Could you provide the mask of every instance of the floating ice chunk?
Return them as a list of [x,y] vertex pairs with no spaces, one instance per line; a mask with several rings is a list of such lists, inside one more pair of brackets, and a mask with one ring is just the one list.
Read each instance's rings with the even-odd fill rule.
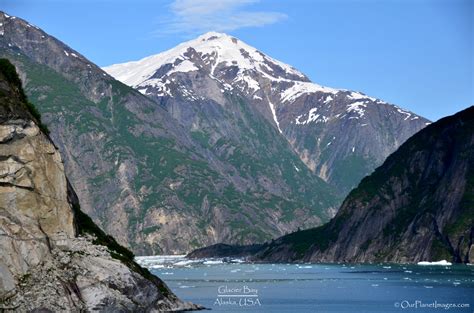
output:
[[426,265],[443,266],[448,266],[452,265],[452,263],[445,260],[441,260],[439,261],[430,262],[428,261],[421,261],[417,263],[417,265],[428,266]]
[[221,264],[225,263],[221,260],[207,260],[209,261],[204,261],[203,264],[208,265],[212,265]]
[[189,265],[193,263],[196,263],[196,261],[192,260],[183,260],[179,261],[175,263],[173,263],[173,265],[178,266],[184,266]]

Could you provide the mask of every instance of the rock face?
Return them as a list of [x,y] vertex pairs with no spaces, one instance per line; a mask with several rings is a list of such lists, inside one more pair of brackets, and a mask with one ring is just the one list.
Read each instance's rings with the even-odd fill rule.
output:
[[[289,66],[266,55],[236,38],[220,33],[211,32],[164,52],[138,61],[114,65],[104,68],[109,74],[162,104],[182,125],[211,146],[217,143],[234,143],[255,150],[256,145],[263,146],[270,152],[269,143],[285,138],[308,169],[346,195],[365,176],[378,166],[409,137],[424,127],[429,121],[413,113],[364,94],[347,90],[324,87],[311,82],[304,74]],[[251,112],[252,117],[261,116],[264,121],[257,119],[258,125],[268,123],[278,132],[251,140],[243,135],[258,131],[258,127],[242,113],[243,109]],[[227,152],[228,146],[219,144],[217,150]],[[225,160],[225,154],[216,153],[218,157]]]
[[[36,104],[51,132],[51,136],[64,157],[66,172],[79,196],[83,210],[122,244],[129,246],[138,254],[179,253],[219,242],[246,244],[264,241],[298,229],[319,225],[333,216],[342,199],[339,193],[307,168],[286,140],[273,125],[271,113],[260,114],[261,106],[249,106],[244,95],[237,93],[223,93],[213,85],[208,88],[206,84],[214,82],[209,78],[202,82],[202,92],[212,91],[221,101],[207,101],[192,102],[188,96],[173,100],[155,97],[153,101],[135,90],[117,81],[77,52],[26,21],[0,12],[0,56],[9,58],[18,68],[28,97]],[[194,111],[198,103],[203,111]]]
[[473,239],[474,235],[474,106],[452,116],[444,118],[427,127],[409,139],[394,153],[371,175],[363,179],[359,186],[350,193],[343,203],[335,218],[321,227],[293,233],[268,244],[256,254],[255,259],[267,261],[354,262],[408,262],[448,260],[455,262],[474,263]]
[[194,305],[181,302],[160,279],[152,275],[133,261],[133,254],[117,244],[113,238],[106,235],[80,210],[78,200],[65,175],[60,153],[47,136],[40,129],[47,130],[39,121],[39,115],[25,97],[14,67],[5,59],[0,59],[0,272],[0,310],[55,312],[78,312],[98,310],[102,312],[138,312],[169,311],[198,308]]

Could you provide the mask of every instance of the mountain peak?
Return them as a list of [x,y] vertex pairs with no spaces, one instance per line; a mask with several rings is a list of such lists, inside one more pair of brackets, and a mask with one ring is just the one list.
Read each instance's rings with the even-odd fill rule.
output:
[[222,38],[231,37],[231,36],[225,33],[222,33],[214,31],[210,31],[208,32],[203,34],[198,37],[197,38],[197,39],[206,41],[218,39]]
[[104,68],[104,70],[119,80],[128,85],[136,87],[151,77],[163,67],[168,67],[165,71],[168,75],[178,72],[187,72],[196,71],[200,69],[204,69],[210,74],[214,76],[217,66],[233,67],[237,67],[239,72],[251,70],[263,72],[275,78],[279,77],[271,68],[275,68],[280,75],[289,76],[293,79],[304,81],[308,81],[305,75],[285,63],[276,60],[264,54],[255,48],[234,37],[224,33],[220,33],[212,31],[199,36],[189,41],[182,43],[171,49],[158,54],[146,57],[140,60],[119,64],[115,64]]

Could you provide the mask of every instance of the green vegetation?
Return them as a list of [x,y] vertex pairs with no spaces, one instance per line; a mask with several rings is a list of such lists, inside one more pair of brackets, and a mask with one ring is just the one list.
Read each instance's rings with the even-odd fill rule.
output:
[[435,239],[432,243],[431,247],[432,259],[435,260],[444,260],[453,261],[453,254],[447,246],[439,240]]
[[81,210],[79,204],[74,203],[72,207],[74,213],[77,232],[81,235],[89,234],[95,237],[93,242],[94,244],[106,246],[109,250],[109,251],[121,256],[125,259],[133,261],[134,257],[133,253],[116,242],[116,241],[112,236],[108,235],[104,232],[94,223],[90,217]]
[[367,241],[363,243],[360,247],[361,250],[363,251],[367,250],[371,243],[372,243],[372,239],[368,239]]
[[193,139],[204,147],[209,147],[209,143],[210,137],[208,134],[201,131],[192,131],[191,134],[191,136]]
[[23,90],[21,81],[18,75],[15,67],[8,59],[4,58],[0,58],[0,73],[4,75],[7,81],[11,83],[14,87],[15,86],[20,96],[20,100],[25,104],[28,111],[33,117],[36,121],[39,128],[47,135],[50,133],[46,125],[42,123],[41,119],[41,115],[34,105],[30,102],[29,102],[27,97]]
[[[456,217],[455,222],[449,225],[445,229],[446,235],[458,235],[462,232],[467,230],[474,225],[474,160],[471,160],[471,162],[469,170],[466,174],[466,182],[465,191],[463,196],[459,205],[462,209],[461,213]],[[470,236],[466,233],[466,237]]]
[[360,181],[361,177],[364,177],[370,173],[371,164],[375,163],[370,160],[365,159],[361,156],[357,155],[351,155],[342,160],[337,160],[333,166],[334,170],[333,169],[334,184],[340,186],[346,190],[350,190],[356,186]]
[[143,234],[146,235],[153,233],[159,230],[160,228],[160,226],[159,225],[155,225],[153,226],[147,227],[143,229]]
[[338,225],[333,225],[330,223],[325,224],[319,227],[295,232],[286,236],[282,237],[283,244],[290,244],[295,252],[296,254],[296,258],[302,258],[309,250],[313,246],[317,247],[321,251],[328,249],[331,242],[333,242],[337,239],[340,223],[340,219]]

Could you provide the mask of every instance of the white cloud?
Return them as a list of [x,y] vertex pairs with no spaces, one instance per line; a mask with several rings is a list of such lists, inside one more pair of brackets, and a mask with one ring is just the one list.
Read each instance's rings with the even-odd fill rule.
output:
[[245,10],[246,6],[259,2],[259,0],[174,0],[169,7],[172,17],[161,21],[161,28],[156,31],[157,34],[183,33],[192,34],[202,33],[208,31],[230,31],[247,27],[258,27],[275,23],[288,17],[287,15],[279,12],[261,11],[251,11]]

